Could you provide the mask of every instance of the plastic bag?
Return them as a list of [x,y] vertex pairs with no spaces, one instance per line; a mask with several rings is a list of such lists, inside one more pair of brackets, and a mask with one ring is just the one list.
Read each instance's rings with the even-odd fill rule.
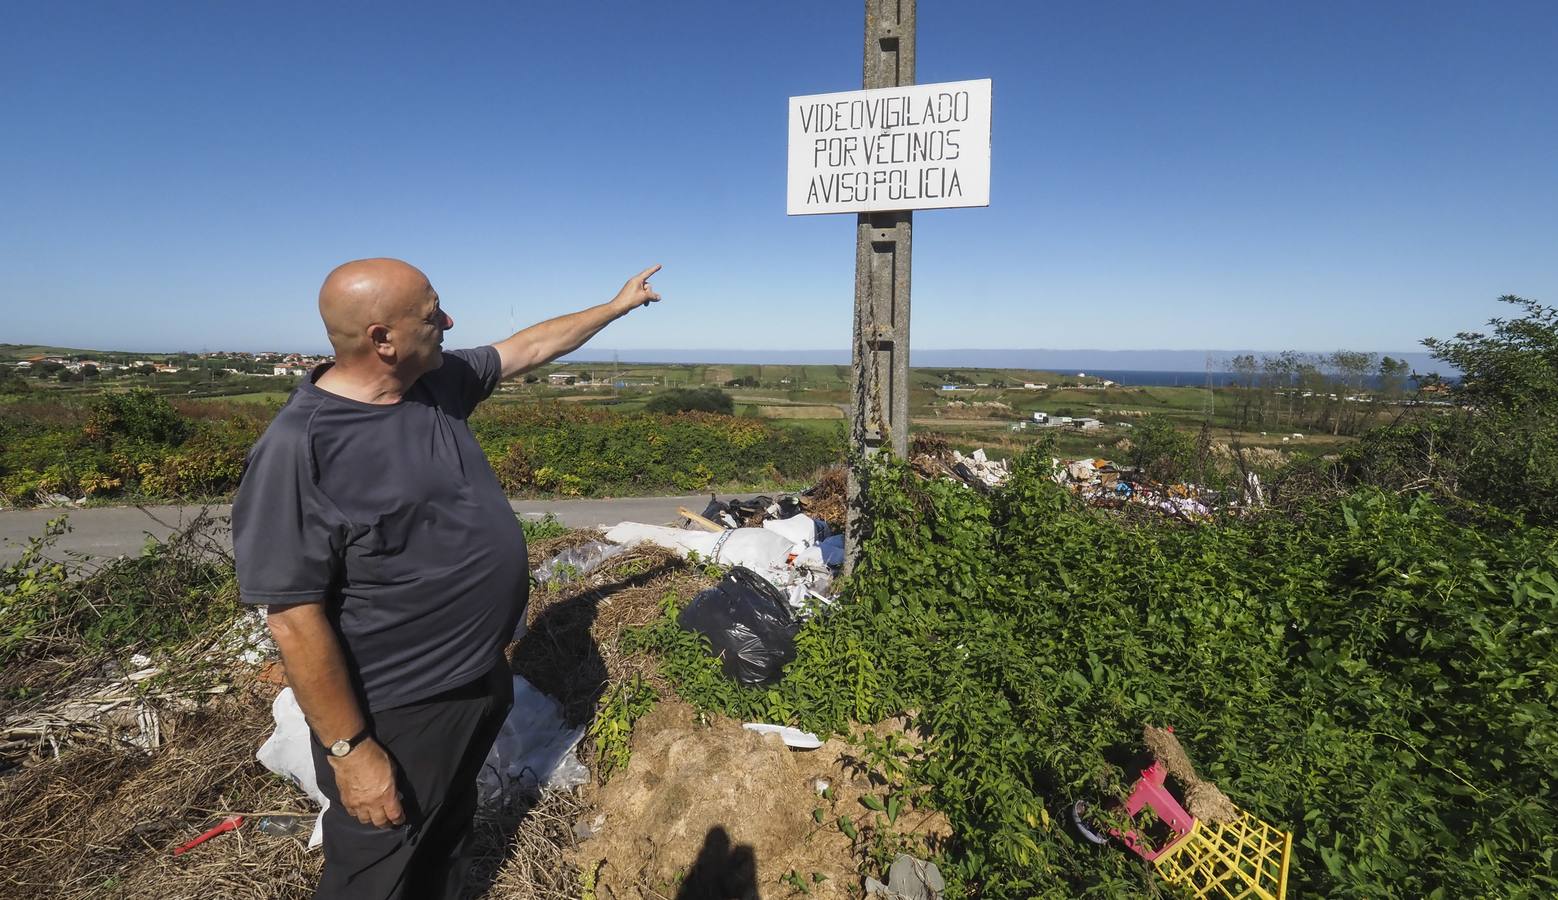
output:
[[535,571],[535,581],[542,585],[551,583],[566,584],[575,579],[589,574],[614,557],[629,550],[627,546],[607,543],[603,541],[593,541],[568,548],[538,566]]
[[748,685],[766,684],[778,680],[784,666],[795,659],[794,638],[799,626],[792,616],[785,597],[770,583],[749,569],[738,566],[731,569],[716,586],[698,594],[679,616],[678,625],[685,630],[702,634],[709,639],[714,653],[721,658],[723,670],[727,676]]
[[308,843],[309,848],[319,847],[322,842],[323,811],[329,807],[329,800],[317,786],[312,750],[312,734],[290,686],[282,690],[273,702],[272,708],[275,730],[256,753],[258,760],[270,771],[286,778],[304,791],[321,809]]
[[500,807],[518,793],[533,792],[541,788],[564,789],[576,787],[588,781],[589,773],[576,757],[574,748],[585,732],[585,727],[567,728],[560,703],[517,674],[513,678],[514,702],[477,778],[479,804],[488,807]]

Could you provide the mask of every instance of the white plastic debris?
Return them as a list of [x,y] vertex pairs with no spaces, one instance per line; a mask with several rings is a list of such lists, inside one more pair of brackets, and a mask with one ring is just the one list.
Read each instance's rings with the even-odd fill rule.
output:
[[765,519],[761,524],[762,528],[781,534],[795,544],[811,545],[815,543],[817,531],[815,520],[804,514],[798,514],[789,518],[783,519]]
[[565,584],[575,579],[589,574],[611,559],[627,551],[628,546],[600,541],[591,541],[562,551],[536,568],[535,579],[539,584]]
[[320,790],[316,782],[309,727],[290,687],[282,690],[273,702],[272,711],[276,727],[273,733],[257,751],[257,759],[269,770],[288,779],[305,792],[320,808],[321,814],[316,821],[307,845],[311,849],[321,846],[323,813],[329,807],[329,800]]
[[865,879],[865,891],[868,896],[876,896],[892,900],[938,900],[946,886],[944,878],[935,864],[901,853],[890,867],[886,884],[869,877]]
[[988,460],[983,449],[976,449],[972,454],[966,457],[956,450],[953,451],[954,469],[963,478],[981,483],[988,488],[994,488],[1004,483],[1010,475],[1007,463]]
[[805,549],[780,533],[762,528],[739,528],[717,533],[707,531],[679,529],[624,521],[605,532],[606,540],[631,545],[648,543],[668,549],[685,558],[691,553],[697,553],[703,561],[723,565],[738,565],[750,569],[779,587],[786,588],[804,578],[804,573],[798,574],[789,564],[790,555]]
[[590,773],[577,758],[573,750],[585,732],[584,726],[571,729],[566,726],[561,707],[553,698],[536,688],[520,675],[514,677],[514,704],[477,778],[479,803],[488,806],[500,806],[519,792],[534,791],[540,788],[568,789],[587,783]]
[[1067,474],[1072,481],[1083,483],[1092,482],[1097,476],[1097,470],[1090,458],[1072,462],[1067,465]]
[[268,629],[264,611],[260,608],[251,608],[234,623],[229,633],[223,640],[223,647],[246,664],[256,666],[279,655]]
[[[487,807],[502,804],[518,791],[533,791],[539,788],[568,789],[587,783],[590,775],[573,751],[586,730],[582,727],[570,729],[565,724],[559,704],[520,676],[514,676],[514,704],[477,778],[478,801]],[[311,849],[321,846],[323,814],[330,800],[320,791],[315,776],[310,730],[290,687],[278,693],[272,707],[276,729],[255,754],[261,763],[269,770],[292,781],[319,806],[321,814],[307,843]]]
[[788,747],[796,749],[816,749],[822,746],[822,742],[816,735],[793,727],[764,723],[745,723],[742,728],[761,734],[776,734]]

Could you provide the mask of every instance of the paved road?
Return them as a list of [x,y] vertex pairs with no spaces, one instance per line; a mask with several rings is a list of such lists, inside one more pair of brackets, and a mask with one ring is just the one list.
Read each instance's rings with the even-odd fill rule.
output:
[[[75,551],[97,559],[139,554],[148,536],[163,537],[198,514],[202,507],[184,506],[102,507],[69,510],[45,509],[0,511],[0,566],[16,561],[26,540],[43,532],[47,521],[66,513],[72,530],[57,541],[55,549]],[[510,501],[516,512],[529,519],[541,519],[549,511],[569,527],[582,528],[628,521],[662,524],[680,519],[675,510],[680,504],[700,512],[707,503],[707,494],[685,496],[582,500]],[[227,517],[231,508],[227,504],[207,507],[214,516]]]

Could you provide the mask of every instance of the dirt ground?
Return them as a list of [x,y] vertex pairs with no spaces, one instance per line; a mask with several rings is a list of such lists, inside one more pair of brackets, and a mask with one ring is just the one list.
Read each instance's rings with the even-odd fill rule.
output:
[[[776,736],[755,734],[731,720],[703,718],[682,702],[663,702],[635,725],[630,765],[593,794],[591,809],[582,816],[577,830],[594,832],[571,853],[580,872],[595,873],[596,896],[606,899],[781,897],[804,893],[816,898],[857,897],[862,894],[861,862],[874,846],[901,848],[927,856],[950,833],[942,816],[905,807],[888,835],[885,817],[859,802],[866,796],[885,797],[887,789],[844,740],[831,739],[815,750],[790,750]],[[856,832],[852,839],[839,823],[845,817]]]

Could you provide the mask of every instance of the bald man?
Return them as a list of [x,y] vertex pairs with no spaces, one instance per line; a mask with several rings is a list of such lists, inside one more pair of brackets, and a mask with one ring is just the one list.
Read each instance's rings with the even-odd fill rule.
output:
[[497,384],[576,349],[613,320],[660,298],[648,283],[659,265],[635,274],[608,303],[538,323],[490,346],[444,352],[441,341],[454,322],[424,273],[397,259],[368,259],[343,264],[328,275],[319,294],[319,310],[336,356],[300,385],[250,453],[233,511],[233,533],[241,600],[269,608],[268,620],[293,690],[313,733],[316,776],[331,805],[324,817],[324,867],[316,898],[456,898],[464,884],[478,773],[512,702],[512,681],[502,654],[524,612],[529,578],[523,532],[466,420]]

